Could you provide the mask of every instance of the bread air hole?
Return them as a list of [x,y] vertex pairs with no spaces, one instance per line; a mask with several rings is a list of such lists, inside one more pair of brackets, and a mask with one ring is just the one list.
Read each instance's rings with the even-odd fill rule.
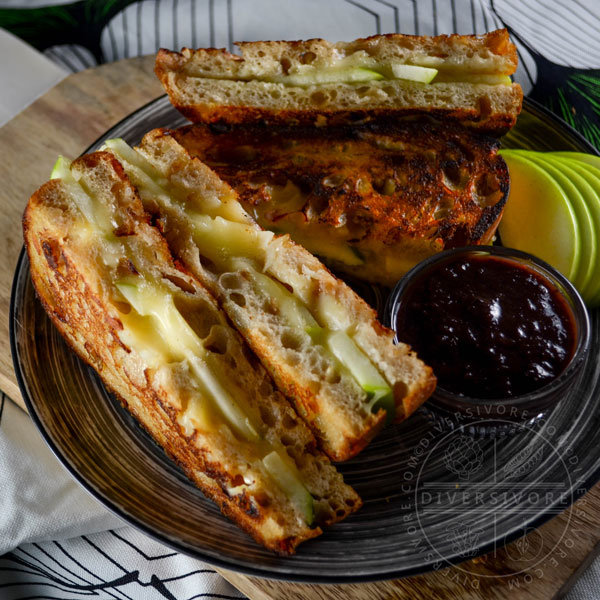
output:
[[303,64],[311,64],[316,58],[316,54],[311,51],[307,51],[309,52],[304,52],[300,57],[300,62]]
[[220,325],[216,325],[211,328],[209,336],[205,339],[204,344],[205,349],[213,353],[224,355],[227,353],[228,343],[228,336],[224,327]]
[[321,388],[321,382],[318,380],[311,380],[308,384],[308,386],[311,392],[316,395],[320,392]]
[[[288,452],[292,457],[298,469],[302,470],[306,468],[309,462],[308,456],[304,454],[304,449],[300,449],[300,450],[296,447],[292,448],[288,448]],[[313,494],[313,498],[316,500],[318,499]]]
[[291,351],[287,353],[286,352],[285,361],[289,366],[294,367],[301,363],[301,359],[302,357],[300,353],[295,351]]
[[276,303],[273,299],[269,298],[264,301],[262,305],[262,309],[266,314],[277,315],[280,313],[279,308]]
[[293,429],[297,426],[297,422],[293,417],[288,414],[285,414],[282,421],[283,427],[289,430]]
[[217,315],[214,311],[214,307],[207,301],[198,297],[192,298],[174,295],[173,299],[175,306],[189,325],[202,340],[208,336],[213,326],[218,325],[220,322]]
[[310,96],[311,102],[316,106],[323,106],[328,102],[328,98],[327,94],[320,90],[313,92]]
[[201,265],[204,269],[212,273],[216,273],[217,271],[215,263],[212,261],[207,257],[199,253],[198,257]]
[[245,307],[246,305],[246,301],[245,297],[241,294],[236,292],[233,292],[229,294],[229,299],[235,304],[240,307]]
[[442,168],[443,183],[449,190],[463,190],[469,181],[469,173],[466,168],[462,168],[454,161],[448,161]]
[[219,281],[220,285],[225,289],[230,290],[238,290],[242,287],[242,282],[239,274],[235,273],[225,273],[220,276]]
[[268,428],[273,428],[276,423],[276,417],[274,413],[270,410],[268,406],[260,404],[259,408],[261,419]]
[[284,446],[294,446],[296,442],[296,440],[291,436],[287,434],[283,434],[281,437],[281,441]]
[[291,62],[289,58],[285,57],[283,57],[280,61],[281,67],[284,74],[287,75],[289,72],[291,66]]
[[194,294],[196,291],[195,287],[188,281],[187,281],[182,277],[172,274],[162,273],[162,277],[170,282],[183,291],[190,294]]
[[[266,397],[271,395],[273,392],[273,387],[269,381],[269,380],[265,378],[261,381],[258,392],[262,397]],[[257,361],[257,368],[259,363]]]
[[326,377],[326,381],[331,384],[336,384],[340,383],[341,379],[341,375],[338,371],[331,367],[330,366],[327,370]]
[[483,173],[477,180],[475,186],[475,192],[478,197],[478,203],[483,207],[493,206],[502,196],[502,192],[500,190],[500,183],[497,177],[492,173]]
[[294,332],[290,331],[284,331],[282,334],[280,339],[283,347],[287,349],[294,350],[300,350],[303,342],[301,338]]

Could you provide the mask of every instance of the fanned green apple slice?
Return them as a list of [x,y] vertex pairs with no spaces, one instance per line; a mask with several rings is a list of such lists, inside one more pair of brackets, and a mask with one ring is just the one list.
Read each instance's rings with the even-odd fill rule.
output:
[[[588,203],[600,245],[600,168],[596,168],[589,163],[573,159],[564,153],[552,153],[561,164],[575,172],[580,178],[586,181],[593,194]],[[590,282],[586,291],[586,296],[590,299],[585,301],[591,308],[600,304],[600,261],[597,255],[594,257],[595,265],[594,274]]]
[[312,69],[305,72],[291,74],[272,79],[274,82],[289,85],[306,86],[333,83],[354,83],[365,82],[384,79],[384,76],[380,73],[371,69],[363,67],[347,67],[343,68],[329,67],[331,68]]
[[424,83],[430,83],[435,78],[438,73],[437,69],[419,66],[395,63],[391,63],[390,67],[394,78],[419,82]]
[[535,162],[549,173],[562,188],[571,203],[576,217],[581,239],[581,255],[578,269],[571,281],[586,301],[590,299],[584,294],[594,274],[595,262],[598,246],[596,230],[588,205],[590,199],[583,196],[582,190],[575,180],[577,174],[573,172],[567,172],[567,167],[563,167],[560,160],[547,153],[527,152],[527,157]]
[[551,153],[555,156],[567,158],[595,167],[600,170],[600,156],[597,155],[578,152],[564,151],[555,151]]
[[501,154],[508,166],[511,182],[509,197],[498,229],[503,245],[528,252],[541,258],[553,266],[572,281],[578,271],[581,252],[581,238],[574,210],[564,191],[546,171],[530,160],[522,152],[514,150],[502,150]]

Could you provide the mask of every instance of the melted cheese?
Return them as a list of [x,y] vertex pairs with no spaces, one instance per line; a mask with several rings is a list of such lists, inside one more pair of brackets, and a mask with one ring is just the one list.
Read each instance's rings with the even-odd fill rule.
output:
[[[160,182],[161,194],[154,194],[155,184],[160,174],[145,158],[141,161],[131,156],[131,152],[137,153],[121,140],[113,140],[106,145],[115,153],[139,190],[143,201],[155,202],[157,198],[162,199],[166,193],[170,194],[167,204],[176,203],[185,214],[192,226],[193,239],[201,254],[209,258],[221,272],[244,269],[250,278],[254,287],[265,300],[275,301],[285,324],[298,330],[299,334],[308,334],[333,364],[341,371],[347,370],[357,381],[369,396],[373,391],[363,387],[363,379],[357,377],[357,372],[363,372],[365,361],[370,364],[373,370],[382,378],[361,349],[351,339],[349,344],[338,344],[335,351],[330,347],[329,334],[344,323],[343,330],[348,331],[349,325],[341,315],[347,311],[334,299],[314,307],[310,299],[312,282],[307,278],[301,277],[292,269],[283,269],[276,279],[271,271],[268,275],[263,273],[282,250],[280,241],[275,238],[273,233],[262,229],[254,223],[236,200],[228,202],[237,204],[249,220],[244,222],[228,219],[220,215],[219,207],[212,207],[209,215],[202,212],[202,200],[192,203],[177,187],[177,182]],[[292,285],[294,293],[287,290],[282,284]],[[391,389],[387,383],[386,394],[392,394]],[[365,360],[356,363],[358,354]],[[143,176],[140,176],[139,169],[143,169]],[[313,313],[319,317],[319,323]]]
[[263,230],[254,224],[246,224],[227,220],[219,216],[215,218],[194,213],[188,213],[189,219],[193,226],[193,238],[201,253],[209,258],[223,270],[229,270],[232,264],[232,260],[238,257],[249,259],[259,268],[264,263],[266,249],[275,235],[271,232]]
[[151,199],[157,195],[169,207],[174,201],[192,211],[241,223],[251,223],[252,220],[237,200],[233,192],[220,198],[214,193],[199,194],[187,188],[183,181],[176,182],[169,179],[167,175],[160,172],[151,162],[120,138],[116,138],[106,141],[103,148],[111,151],[121,162],[125,168],[128,175],[142,196],[142,201]]
[[[128,313],[119,312],[123,328],[119,334],[123,342],[134,350],[148,366],[154,369],[157,384],[168,384],[174,365],[187,372],[187,382],[199,392],[193,395],[177,419],[188,436],[196,430],[215,430],[226,424],[245,442],[250,457],[261,461],[265,470],[298,509],[304,521],[311,525],[314,518],[313,499],[303,483],[300,473],[280,441],[270,443],[259,435],[260,425],[244,402],[242,393],[234,398],[213,354],[205,348],[202,341],[176,307],[173,293],[166,283],[154,281],[138,264],[136,268],[138,275],[114,281],[115,288],[132,309]],[[83,232],[81,238],[100,247],[105,265],[114,269],[124,256],[136,262],[126,237],[115,237],[113,231],[116,225],[110,217],[109,210],[82,186],[75,178],[68,161],[63,159],[58,161],[53,171],[53,178],[61,178],[84,220],[78,228]],[[145,180],[146,190],[165,190],[142,169],[138,176]],[[248,227],[234,222],[231,226]],[[141,170],[143,162],[134,167]],[[261,231],[269,238],[271,233]],[[240,489],[250,484],[246,481]]]

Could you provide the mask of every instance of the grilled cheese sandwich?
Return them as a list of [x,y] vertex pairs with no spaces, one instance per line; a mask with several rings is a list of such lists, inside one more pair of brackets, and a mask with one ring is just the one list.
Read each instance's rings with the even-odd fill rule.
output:
[[215,49],[183,49],[180,53],[161,49],[157,55],[156,72],[174,105],[193,122],[234,124],[260,122],[271,124],[337,125],[366,120],[383,119],[388,122],[416,113],[426,113],[435,118],[457,121],[482,131],[499,135],[514,125],[522,104],[522,89],[510,79],[517,66],[516,48],[510,41],[506,30],[499,30],[479,36],[443,35],[431,37],[396,34],[379,35],[353,41],[333,43],[320,39],[288,42],[284,41],[238,43],[242,56]]
[[320,535],[323,526],[337,522],[361,506],[361,500],[319,450],[313,435],[281,394],[205,288],[174,260],[164,238],[148,221],[137,192],[119,162],[108,152],[97,152],[71,162],[59,160],[51,179],[30,198],[24,217],[24,233],[34,287],[53,322],[79,356],[96,369],[103,380],[143,426],[188,475],[225,513],[266,547],[281,553],[292,553],[300,542]]

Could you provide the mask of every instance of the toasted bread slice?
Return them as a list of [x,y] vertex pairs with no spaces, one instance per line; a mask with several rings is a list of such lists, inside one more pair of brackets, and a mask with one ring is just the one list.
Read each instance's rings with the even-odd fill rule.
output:
[[224,122],[231,124],[248,123],[334,125],[362,120],[383,119],[389,122],[407,115],[426,113],[435,118],[453,120],[498,136],[514,125],[522,105],[522,89],[508,77],[517,69],[517,53],[505,29],[480,36],[442,35],[433,37],[396,34],[380,35],[348,42],[332,43],[321,39],[287,42],[282,41],[238,43],[242,56],[215,49],[183,49],[180,53],[161,49],[157,56],[155,69],[173,104],[192,121],[205,123]]
[[119,140],[107,141],[108,148],[116,155],[139,192],[145,207],[160,227],[176,256],[217,298],[232,321],[267,368],[282,391],[294,401],[297,410],[313,430],[323,449],[334,461],[346,460],[361,451],[389,419],[404,420],[434,391],[435,379],[430,369],[403,344],[393,345],[394,333],[377,322],[375,312],[344,283],[335,277],[311,254],[285,235],[278,237],[260,227],[241,206],[234,191],[201,161],[192,158],[168,131],[156,130],[146,135],[136,152]]
[[24,217],[24,233],[34,286],[53,323],[81,358],[95,368],[105,383],[169,455],[221,510],[262,544],[279,553],[292,553],[299,543],[322,533],[321,526],[333,524],[361,506],[361,501],[317,447],[313,435],[284,398],[205,288],[173,259],[164,238],[149,223],[137,193],[117,160],[110,153],[100,152],[83,157],[59,169],[59,177],[43,185],[30,199]]
[[414,265],[436,252],[457,246],[485,244],[491,240],[508,196],[509,178],[505,163],[497,153],[499,144],[496,140],[455,124],[436,124],[427,118],[382,126],[373,123],[336,128],[235,126],[225,127],[194,125],[174,131],[172,136],[194,156],[206,163],[236,190],[245,209],[266,229],[286,233],[337,271],[342,271],[371,282],[391,287]]

